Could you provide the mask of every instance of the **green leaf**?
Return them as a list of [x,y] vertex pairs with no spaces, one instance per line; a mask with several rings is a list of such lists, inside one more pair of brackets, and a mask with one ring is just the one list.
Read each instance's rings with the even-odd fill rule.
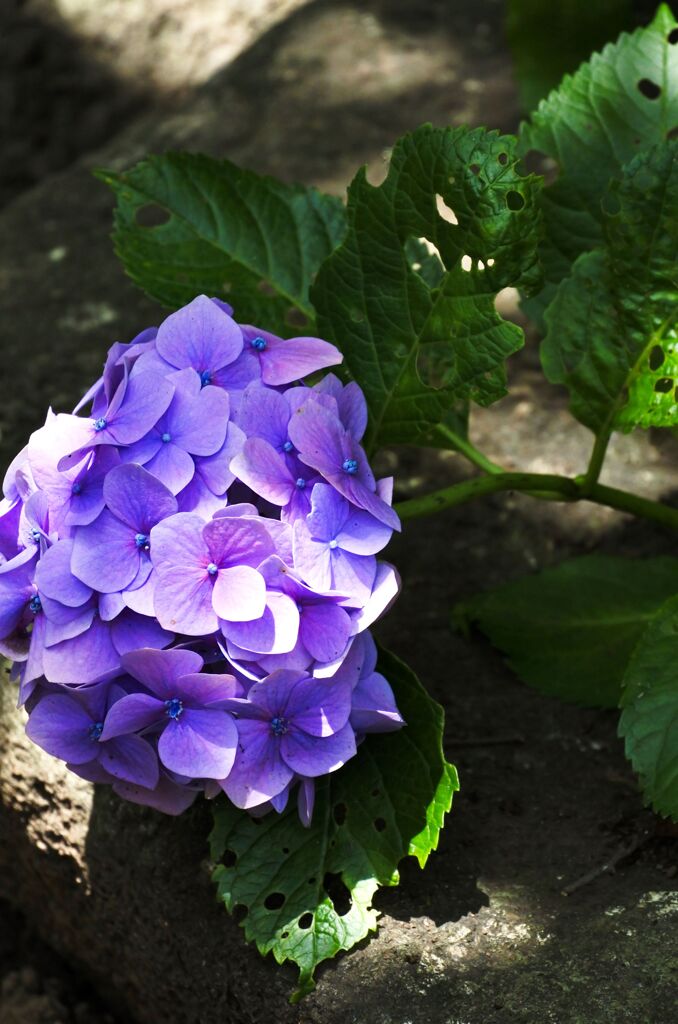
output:
[[660,6],[651,25],[630,34],[624,34],[572,74],[566,76],[558,89],[542,102],[530,121],[521,128],[520,149],[523,154],[536,149],[557,163],[558,178],[543,191],[542,202],[546,232],[540,251],[546,286],[539,296],[526,302],[526,309],[537,320],[551,300],[557,285],[568,273],[576,257],[600,244],[603,213],[600,203],[610,181],[638,152],[665,139],[678,124],[678,47],[674,33],[678,24],[666,4]]
[[345,229],[345,211],[340,199],[297,185],[289,185],[221,161],[197,154],[173,153],[149,157],[127,172],[99,171],[97,176],[111,187],[117,196],[113,235],[116,251],[130,277],[151,296],[166,306],[179,307],[201,292],[235,302],[238,320],[258,324],[284,336],[300,333],[299,328],[315,316],[308,296],[310,284],[321,263],[341,240]]
[[238,906],[248,909],[243,925],[248,940],[255,941],[262,955],[271,951],[279,963],[292,959],[300,969],[298,998],[311,989],[316,965],[343,949],[349,949],[377,927],[377,913],[371,902],[377,887],[398,884],[398,863],[407,853],[416,857],[422,868],[435,846],[458,784],[455,768],[445,761],[442,749],[443,713],[405,664],[389,653],[381,651],[378,668],[390,682],[407,725],[399,733],[368,736],[354,759],[319,785],[311,828],[302,828],[294,805],[281,815],[271,813],[258,821],[221,799],[214,807],[215,826],[211,836],[212,861],[221,862],[214,872],[219,895],[231,912]]
[[544,693],[585,706],[615,707],[618,703],[622,678],[633,649],[648,622],[667,598],[678,590],[678,559],[664,558],[633,560],[594,555],[578,558],[476,597],[458,608],[455,614],[460,623],[477,623],[493,644],[506,654],[508,663],[523,681]]
[[507,7],[507,37],[512,53],[523,111],[531,111],[550,90],[556,87],[565,73],[572,71],[594,51],[619,34],[632,21],[630,0],[561,0],[551,6],[545,18],[544,0],[509,0]]
[[642,426],[666,427],[678,424],[678,140],[672,140],[638,155],[623,171],[622,179],[610,190],[608,200],[619,208],[614,214],[605,214],[602,226],[605,248],[581,255],[575,264],[572,275],[563,281],[546,313],[547,333],[540,352],[545,373],[550,382],[564,384],[570,392],[572,414],[596,433]]
[[[427,435],[458,401],[470,398],[487,405],[505,393],[504,361],[524,343],[521,329],[499,317],[493,302],[498,291],[510,285],[533,286],[540,279],[535,255],[540,222],[536,210],[540,178],[520,176],[516,169],[516,139],[481,129],[438,129],[427,125],[402,138],[394,147],[386,180],[378,188],[369,184],[362,169],[349,188],[348,229],[344,242],[322,266],[311,292],[321,334],[340,348],[351,373],[365,391],[370,413],[370,443],[414,442]],[[436,261],[428,262],[422,253],[437,254]]]
[[678,819],[678,597],[673,596],[657,613],[641,636],[625,675],[619,734],[625,739],[626,753],[639,777],[646,800],[658,813]]

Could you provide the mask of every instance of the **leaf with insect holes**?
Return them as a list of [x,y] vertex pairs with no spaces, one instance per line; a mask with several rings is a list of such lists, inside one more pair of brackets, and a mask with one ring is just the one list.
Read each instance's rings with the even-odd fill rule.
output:
[[416,857],[422,868],[437,845],[440,831],[458,785],[455,768],[445,761],[442,749],[443,713],[403,662],[381,650],[378,668],[391,683],[406,726],[397,733],[367,736],[353,760],[319,784],[312,824],[307,830],[299,822],[296,807],[256,820],[222,799],[215,804],[211,849],[219,895],[231,912],[238,906],[247,910],[243,923],[246,936],[264,954],[271,951],[279,963],[289,959],[299,965],[299,987],[295,1000],[312,988],[315,966],[343,949],[349,949],[377,927],[377,913],[371,902],[377,887],[398,884],[398,862],[408,854]]
[[558,89],[543,100],[529,121],[521,127],[520,151],[525,154],[536,149],[557,164],[557,179],[544,189],[541,199],[546,232],[540,248],[545,280],[544,291],[524,303],[529,314],[540,322],[559,282],[568,275],[577,256],[600,245],[604,215],[601,202],[611,179],[619,176],[622,167],[637,154],[671,136],[678,126],[678,23],[666,4],[660,5],[650,26],[622,35],[580,67],[574,75],[566,75]]
[[455,404],[469,398],[486,405],[505,394],[504,361],[524,343],[521,329],[500,317],[493,302],[498,292],[511,284],[529,289],[540,280],[536,254],[540,225],[536,202],[541,179],[520,175],[516,169],[516,139],[481,129],[456,128],[440,129],[426,125],[401,139],[394,147],[386,180],[374,188],[361,170],[349,188],[347,233],[343,242],[322,266],[311,291],[321,335],[340,347],[350,373],[365,391],[370,413],[369,444],[425,441]]
[[111,187],[117,198],[113,235],[116,251],[130,277],[152,297],[173,309],[187,303],[197,294],[206,293],[234,303],[239,321],[259,324],[285,337],[299,333],[299,328],[313,321],[314,313],[308,298],[309,286],[319,266],[341,240],[345,227],[345,211],[341,201],[311,188],[286,184],[238,167],[232,163],[197,154],[171,153],[161,156],[150,156],[126,172],[98,171],[98,177]]
[[678,140],[671,140],[638,155],[623,171],[621,180],[610,189],[608,200],[616,204],[617,212],[605,214],[602,226],[604,247],[579,257],[571,275],[562,282],[546,314],[547,333],[541,348],[542,362],[548,380],[568,387],[572,414],[596,433],[636,427],[666,427],[678,425]]
[[475,623],[507,657],[507,661],[522,681],[547,694],[578,704],[596,707],[615,707],[618,703],[623,676],[635,645],[655,613],[671,595],[678,591],[678,559],[664,558],[636,560],[594,555],[574,559],[477,596],[455,609],[456,621],[462,625]]
[[619,733],[625,740],[626,753],[639,776],[645,799],[659,813],[678,820],[678,671],[678,597],[674,597],[664,604],[648,625],[638,643],[625,675]]

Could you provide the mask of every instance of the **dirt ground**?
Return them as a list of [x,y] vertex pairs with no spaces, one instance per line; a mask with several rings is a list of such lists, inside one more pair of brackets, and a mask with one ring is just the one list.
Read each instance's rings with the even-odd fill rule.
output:
[[[481,638],[465,639],[450,628],[453,603],[529,571],[593,549],[636,556],[675,552],[675,540],[661,530],[588,506],[545,505],[504,494],[412,526],[388,553],[403,574],[404,594],[380,629],[381,639],[411,663],[447,712],[446,752],[459,768],[462,786],[437,853],[424,873],[406,863],[400,887],[378,895],[383,924],[378,938],[321,970],[318,990],[297,1011],[281,1005],[279,1021],[300,1024],[595,1024],[673,1024],[678,977],[676,841],[671,829],[644,808],[616,735],[615,714],[566,707],[523,688]],[[509,58],[502,38],[502,3],[448,4],[445,0],[346,2],[323,0],[305,5],[257,39],[217,75],[171,104],[154,83],[123,79],[32,12],[30,4],[9,3],[0,11],[0,36],[6,59],[0,75],[0,116],[13,141],[0,162],[0,236],[0,306],[5,326],[1,353],[0,463],[5,463],[49,402],[64,408],[96,372],[105,343],[130,336],[159,312],[122,277],[104,239],[111,218],[108,197],[77,168],[26,191],[104,142],[106,161],[125,163],[144,152],[152,119],[154,149],[171,144],[210,150],[286,178],[297,178],[340,190],[361,161],[379,174],[384,152],[399,133],[427,119],[437,123],[486,122],[510,131],[519,119]],[[98,972],[59,957],[60,937],[2,903],[0,937],[0,1024],[103,1024],[132,1018],[97,993]],[[473,417],[474,437],[492,458],[533,471],[580,472],[590,443],[586,431],[569,420],[562,395],[542,382],[534,338],[511,366],[512,396]],[[613,441],[606,481],[678,498],[675,440],[635,434]],[[466,471],[455,456],[384,453],[384,466],[398,474],[400,496],[457,479]],[[200,810],[189,819],[188,872],[208,822]],[[565,896],[563,890],[612,857],[618,864]],[[226,1020],[216,1016],[191,1018],[183,1008],[172,1020]],[[133,807],[124,821],[141,820]],[[39,312],[30,304],[40,288]]]

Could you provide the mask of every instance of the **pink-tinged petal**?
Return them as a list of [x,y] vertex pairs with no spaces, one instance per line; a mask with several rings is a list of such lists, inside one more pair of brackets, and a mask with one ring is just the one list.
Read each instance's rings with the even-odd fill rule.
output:
[[297,640],[300,616],[295,602],[284,593],[269,590],[266,594],[266,607],[261,618],[246,622],[221,621],[222,633],[240,648],[250,652],[273,654],[280,654],[292,650]]
[[400,588],[400,578],[395,568],[388,563],[379,562],[371,597],[363,609],[353,615],[353,621],[352,634],[359,633],[368,628],[383,614],[388,610],[398,595]]
[[169,427],[174,442],[186,451],[197,456],[210,456],[216,453],[224,443],[229,417],[229,400],[227,392],[212,386],[206,386],[193,398],[188,397],[182,391],[177,391],[174,402],[170,410]]
[[299,519],[294,525],[294,566],[295,570],[307,584],[319,591],[332,590],[332,564],[331,549],[326,541],[317,541],[312,539],[305,521]]
[[221,310],[206,296],[200,295],[187,305],[168,317],[159,328],[156,343],[157,350],[161,357],[179,369],[191,367],[199,373],[215,371],[233,362],[241,352],[243,345],[242,332],[233,319]]
[[176,500],[170,491],[155,477],[143,467],[133,464],[123,464],[111,470],[107,476],[104,486],[104,498],[109,509],[117,518],[137,532],[148,533],[151,527],[177,512]]
[[286,340],[277,339],[270,341],[260,356],[262,371],[262,379],[268,386],[276,386],[291,383],[319,370],[343,362],[343,356],[336,347],[325,341],[312,337],[297,337]]
[[354,730],[361,733],[376,732],[389,732],[399,729],[405,724],[398,710],[393,692],[389,684],[381,674],[375,672],[360,680],[353,693],[350,721]]
[[298,791],[297,801],[298,813],[302,826],[307,828],[311,825],[315,800],[315,785],[313,779],[301,779]]
[[238,741],[238,731],[231,715],[223,710],[213,709],[199,710],[184,708],[179,717],[169,721],[158,742],[158,751],[160,759],[167,768],[184,776],[199,778],[223,779],[229,774],[235,758]]
[[204,519],[195,513],[181,512],[164,520],[153,527],[150,535],[151,547],[151,558],[153,565],[159,568],[188,569],[204,568],[210,562],[210,554],[203,537]]
[[274,545],[270,535],[262,523],[258,520],[225,516],[214,519],[207,523],[203,531],[203,536],[208,547],[211,560],[220,567],[231,566],[246,566],[255,567],[274,552]]
[[246,440],[242,450],[231,462],[230,467],[235,476],[257,493],[273,504],[286,505],[290,500],[295,488],[295,483],[281,455],[266,441],[260,438],[253,437]]
[[293,771],[281,760],[279,752],[279,741],[273,736],[268,722],[240,719],[238,723],[238,751],[232,768],[228,776],[221,784],[227,795],[236,806],[247,809],[260,805],[280,793],[292,779]]
[[62,760],[78,764],[85,763],[96,758],[98,753],[98,743],[90,737],[90,729],[94,724],[88,711],[75,699],[69,696],[57,694],[48,694],[40,700],[31,713],[26,726],[26,732],[30,739],[48,753]]
[[331,736],[321,737],[312,736],[294,727],[281,737],[280,751],[283,761],[295,772],[304,776],[314,778],[335,771],[356,754],[355,735],[349,723]]
[[94,523],[76,529],[71,560],[71,572],[86,585],[101,592],[110,593],[122,590],[134,580],[139,570],[141,556],[140,549],[136,546],[134,530],[114,516],[109,510],[105,509]]
[[300,638],[306,648],[315,659],[322,662],[329,662],[340,656],[345,649],[351,632],[351,619],[345,610],[336,604],[308,604],[304,607],[300,625]]
[[157,784],[159,779],[159,768],[156,753],[148,742],[137,736],[129,735],[118,737],[100,745],[99,761],[102,766],[113,778],[152,790]]
[[212,605],[219,618],[237,622],[242,622],[260,618],[264,612],[266,601],[266,587],[263,577],[253,568],[247,565],[237,565],[220,569],[216,575],[212,595]]
[[369,601],[376,577],[377,563],[375,556],[363,555],[353,555],[338,548],[331,553],[332,573],[332,589],[347,596],[347,600],[343,603],[352,607],[363,607]]
[[317,680],[313,678],[306,678],[301,680],[291,688],[285,714],[294,724],[294,726],[313,736],[324,737],[337,732],[345,726],[350,714],[352,689],[348,679],[337,682],[329,680]]
[[224,701],[241,697],[243,692],[242,684],[232,675],[228,674],[202,673],[189,673],[180,677],[172,693],[180,698],[190,707],[199,707],[217,704]]
[[122,782],[115,782],[113,789],[116,794],[129,801],[146,806],[168,815],[177,816],[184,812],[195,800],[200,790],[176,784],[169,779],[161,775],[158,785],[152,790]]
[[77,636],[51,647],[44,647],[42,654],[42,666],[43,672],[49,682],[77,685],[83,685],[95,682],[119,671],[119,655],[112,641],[110,625],[95,617],[89,628]]
[[[182,448],[171,442],[160,444],[157,452],[147,464],[146,469],[165,485],[172,494],[176,495],[190,484],[195,472],[195,466],[192,457]],[[177,511],[178,506],[176,502],[169,515]]]
[[213,584],[205,569],[168,568],[164,565],[156,571],[157,577],[154,602],[155,614],[163,628],[193,636],[202,636],[215,632],[218,628],[218,617],[212,606]]
[[36,571],[36,584],[41,594],[52,598],[72,608],[78,607],[85,603],[92,595],[92,589],[72,575],[70,566],[73,546],[72,540],[65,539],[59,541],[50,547],[41,558]]
[[303,462],[325,475],[339,472],[346,457],[344,441],[346,433],[337,417],[319,403],[314,401],[307,401],[296,410],[289,423],[289,435]]
[[164,704],[162,700],[148,694],[138,693],[132,693],[123,697],[112,705],[105,718],[103,730],[101,734],[101,741],[105,742],[119,736],[132,734],[147,728],[155,724],[164,722],[166,718]]
[[175,690],[179,680],[183,676],[199,673],[203,666],[203,659],[196,653],[185,648],[174,648],[168,651],[148,649],[133,651],[124,655],[121,660],[122,668],[128,673],[143,684],[161,699],[170,699],[176,695]]
[[100,435],[105,444],[107,434],[118,446],[134,443],[149,431],[168,408],[174,393],[174,388],[168,380],[153,373],[142,373],[131,378],[128,382],[123,401],[118,411],[112,416],[107,430],[102,430]]

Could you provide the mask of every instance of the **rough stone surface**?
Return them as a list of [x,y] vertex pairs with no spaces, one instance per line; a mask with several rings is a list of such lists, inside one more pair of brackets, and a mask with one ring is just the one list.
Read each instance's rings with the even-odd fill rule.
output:
[[[440,845],[425,873],[408,863],[400,888],[379,894],[383,925],[377,938],[320,970],[317,990],[297,1009],[286,1004],[295,972],[261,960],[213,898],[205,857],[209,815],[202,805],[175,821],[121,802],[83,783],[27,742],[10,687],[4,687],[0,727],[0,895],[24,910],[45,939],[89,977],[122,1020],[246,1024],[274,1020],[287,1024],[672,1024],[677,959],[675,838],[643,806],[615,733],[615,714],[569,708],[523,688],[483,643],[462,638],[450,629],[451,605],[483,588],[592,548],[638,556],[676,551],[673,537],[595,507],[546,505],[506,494],[409,527],[389,553],[404,574],[404,595],[381,628],[381,638],[411,663],[447,710],[446,749],[461,771],[462,788]],[[51,404],[67,409],[96,373],[106,348],[163,315],[125,280],[105,238],[111,220],[109,195],[87,172],[92,163],[128,164],[149,149],[190,145],[287,178],[298,178],[340,191],[360,161],[378,178],[386,148],[400,132],[424,120],[514,125],[516,111],[496,4],[448,5],[431,0],[418,4],[312,2],[269,32],[170,116],[142,118],[103,152],[27,194],[0,215],[0,308],[2,312],[0,460],[4,464]],[[533,341],[512,365],[512,397],[474,416],[474,435],[490,456],[511,466],[574,473],[585,466],[590,435],[568,419],[562,395],[542,382]],[[678,487],[674,441],[639,434],[614,440],[605,479],[655,495]],[[384,454],[384,466],[398,469],[401,496],[458,479],[466,470],[455,455]],[[79,1020],[53,1007],[34,979],[14,976],[0,994],[0,1021]],[[604,874],[565,897],[562,888],[634,844],[613,875]],[[17,1004],[15,993],[22,988],[38,1002]]]

